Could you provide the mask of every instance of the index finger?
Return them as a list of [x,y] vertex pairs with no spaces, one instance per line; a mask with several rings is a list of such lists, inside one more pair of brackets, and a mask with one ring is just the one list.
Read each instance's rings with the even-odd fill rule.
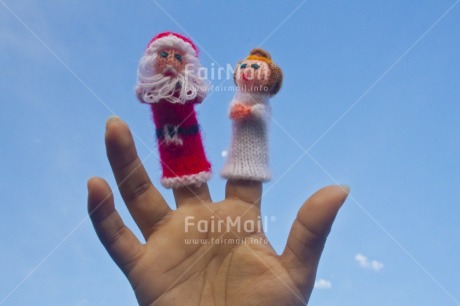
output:
[[117,182],[118,187],[130,213],[144,236],[146,240],[153,230],[156,223],[168,214],[171,210],[162,196],[149,179],[148,175],[143,165],[138,156],[130,130],[126,124],[116,117],[112,117],[107,121],[106,140],[106,145],[108,158]]

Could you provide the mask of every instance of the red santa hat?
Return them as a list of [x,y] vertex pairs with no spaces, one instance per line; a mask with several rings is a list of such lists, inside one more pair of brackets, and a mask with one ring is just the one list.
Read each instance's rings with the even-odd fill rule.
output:
[[162,32],[153,37],[149,43],[147,47],[146,52],[152,54],[156,52],[160,49],[167,48],[174,48],[182,51],[189,56],[198,57],[198,50],[194,43],[188,38],[182,35],[172,32]]

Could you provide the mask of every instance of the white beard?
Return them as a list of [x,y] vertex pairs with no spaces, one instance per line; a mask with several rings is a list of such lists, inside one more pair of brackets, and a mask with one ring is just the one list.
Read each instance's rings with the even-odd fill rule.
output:
[[140,62],[138,70],[138,80],[136,88],[136,94],[140,101],[147,103],[156,103],[161,100],[165,100],[171,103],[179,103],[183,104],[196,98],[203,100],[207,93],[209,85],[207,81],[199,76],[197,72],[196,65],[193,65],[194,70],[185,70],[172,76],[166,76],[161,73],[156,73],[152,67],[152,63],[155,59],[155,56],[145,56]]

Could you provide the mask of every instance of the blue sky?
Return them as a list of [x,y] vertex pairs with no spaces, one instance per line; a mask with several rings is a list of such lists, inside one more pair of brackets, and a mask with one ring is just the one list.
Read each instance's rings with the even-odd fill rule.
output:
[[[290,226],[300,205],[315,190],[327,184],[344,183],[351,186],[351,194],[335,223],[318,270],[318,288],[314,291],[309,305],[397,306],[460,305],[459,271],[460,227],[458,220],[460,200],[460,6],[457,1],[161,1],[157,0],[119,1],[22,1],[0,0],[0,159],[1,210],[0,215],[0,305],[135,305],[135,298],[128,283],[100,244],[86,215],[86,180],[94,175],[103,176],[115,187],[105,153],[103,139],[105,119],[113,113],[122,117],[134,131],[139,152],[154,182],[159,183],[159,163],[150,153],[154,150],[153,129],[148,109],[137,102],[133,94],[137,63],[147,42],[158,32],[171,29],[191,37],[200,47],[202,64],[206,67],[234,64],[257,45],[267,49],[285,73],[283,89],[272,101],[273,113],[270,138],[270,150],[274,179],[264,187],[263,214],[277,219],[269,225],[268,236],[279,253],[283,249]],[[223,164],[222,151],[226,149],[230,135],[230,122],[225,115],[233,92],[213,92],[198,110],[208,154],[216,174]],[[224,181],[215,175],[210,185],[214,199],[223,198]],[[126,223],[135,228],[117,192],[116,204]],[[232,80],[211,80],[214,85],[232,85]],[[172,202],[171,192],[162,189],[163,194]]]

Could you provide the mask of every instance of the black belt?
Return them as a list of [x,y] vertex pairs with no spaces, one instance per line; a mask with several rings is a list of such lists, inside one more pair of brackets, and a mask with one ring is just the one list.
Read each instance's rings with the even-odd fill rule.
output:
[[161,128],[157,128],[156,131],[156,137],[161,140],[165,138],[165,133],[166,135],[166,132],[170,139],[177,135],[188,136],[190,136],[195,135],[199,133],[199,126],[198,124],[190,126],[186,127],[185,127],[170,125],[166,125]]

